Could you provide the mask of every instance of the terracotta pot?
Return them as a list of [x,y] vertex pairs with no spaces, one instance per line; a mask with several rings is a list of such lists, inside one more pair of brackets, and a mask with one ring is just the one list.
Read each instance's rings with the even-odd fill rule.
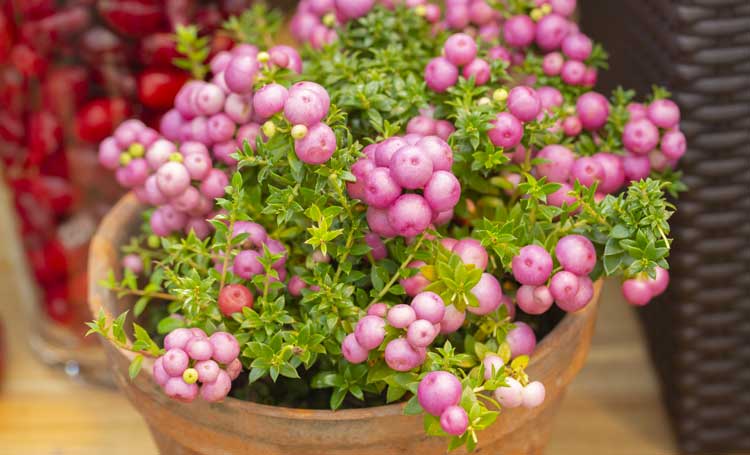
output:
[[[446,439],[424,436],[421,416],[406,416],[402,414],[403,403],[366,409],[336,411],[294,409],[262,405],[231,398],[218,405],[199,402],[184,404],[168,399],[153,380],[151,373],[151,363],[145,361],[142,373],[133,381],[129,380],[127,370],[132,355],[105,342],[105,347],[118,384],[145,419],[162,454],[354,455],[441,454],[446,452]],[[550,334],[541,341],[527,370],[531,377],[544,383],[548,397],[542,406],[532,410],[520,408],[503,412],[495,424],[480,434],[480,445],[475,453],[501,455],[541,454],[549,438],[554,416],[568,386],[584,363],[593,331],[601,285],[600,281],[596,286],[594,301],[579,313],[567,315]],[[111,270],[119,271],[118,251],[141,222],[140,214],[144,207],[130,194],[122,199],[103,221],[93,241],[90,254],[90,307],[95,316],[102,307],[109,316],[119,314],[126,306],[114,294],[96,285]]]

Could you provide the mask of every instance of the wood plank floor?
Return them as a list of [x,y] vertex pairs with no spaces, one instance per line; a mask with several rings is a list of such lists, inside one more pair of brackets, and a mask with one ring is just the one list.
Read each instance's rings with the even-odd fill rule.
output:
[[[31,305],[25,272],[17,266],[20,255],[8,223],[7,198],[0,187],[0,313],[6,329],[8,355],[4,381],[0,387],[0,455],[71,454],[151,454],[156,452],[145,424],[126,400],[115,392],[72,382],[61,373],[44,367],[33,357],[26,342],[23,309]],[[610,283],[605,289],[596,333],[587,365],[573,384],[560,412],[547,455],[672,455],[677,453],[667,427],[665,414],[660,402],[654,375],[649,365],[634,314],[618,297],[617,288]]]

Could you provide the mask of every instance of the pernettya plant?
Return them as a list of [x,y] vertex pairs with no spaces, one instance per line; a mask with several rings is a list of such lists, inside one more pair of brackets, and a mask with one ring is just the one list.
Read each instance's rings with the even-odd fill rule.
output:
[[[639,104],[632,92],[620,89],[608,96],[592,91],[598,70],[606,67],[606,54],[570,20],[576,1],[448,1],[446,17],[437,5],[408,0],[406,6],[362,0],[303,0],[291,24],[293,35],[310,43],[301,54],[287,45],[260,50],[252,43],[238,43],[231,51],[215,54],[206,65],[194,28],[178,33],[179,45],[191,53],[179,63],[209,77],[186,84],[157,132],[132,119],[101,144],[100,159],[147,206],[142,230],[123,250],[124,275],[103,284],[120,296],[136,296],[133,311],[140,319],[132,345],[124,335],[124,314],[111,322],[102,316],[90,327],[122,347],[138,352],[130,372],[137,375],[144,356],[155,357],[153,377],[170,397],[189,402],[197,397],[216,402],[228,396],[286,406],[343,408],[371,406],[406,400],[406,414],[423,414],[428,434],[453,436],[449,447],[476,447],[478,431],[492,424],[501,408],[540,406],[546,388],[524,372],[537,342],[564,313],[579,311],[591,303],[595,281],[607,276],[622,276],[624,297],[633,305],[644,305],[668,284],[669,218],[673,209],[663,193],[681,190],[675,164],[685,151],[685,138],[679,129],[680,111],[660,88]],[[227,23],[227,31],[238,39],[254,35],[259,20],[270,34],[262,7]]]

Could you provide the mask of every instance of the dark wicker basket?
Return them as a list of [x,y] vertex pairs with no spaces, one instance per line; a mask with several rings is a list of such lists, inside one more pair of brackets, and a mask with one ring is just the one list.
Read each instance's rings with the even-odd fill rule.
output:
[[664,394],[681,449],[689,453],[750,452],[750,0],[581,0],[582,29],[604,44],[611,56],[611,70],[602,76],[601,89],[610,89],[619,84],[646,92],[654,82],[669,87],[683,111],[682,127],[689,141],[689,150],[681,164],[689,191],[681,196],[673,223],[672,285],[666,295],[640,312],[648,335],[653,359],[662,380]]

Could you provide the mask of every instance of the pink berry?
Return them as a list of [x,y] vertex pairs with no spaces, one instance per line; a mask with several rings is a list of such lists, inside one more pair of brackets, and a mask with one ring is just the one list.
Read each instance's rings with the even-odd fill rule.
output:
[[647,117],[656,126],[663,129],[669,130],[677,126],[680,121],[680,110],[676,103],[668,99],[660,99],[652,102],[647,109]]
[[332,129],[327,125],[323,123],[318,123],[309,129],[307,135],[303,138],[295,141],[295,153],[300,160],[306,164],[315,165],[323,164],[329,160],[335,151],[337,145],[336,136]]
[[571,170],[571,181],[577,181],[584,186],[588,187],[592,186],[594,183],[602,180],[604,176],[604,172],[602,167],[598,161],[591,157],[580,157],[575,161]]
[[594,292],[592,280],[587,276],[581,276],[579,279],[579,283],[578,290],[573,298],[564,300],[562,299],[556,301],[558,307],[564,311],[569,312],[575,312],[580,310],[587,306],[593,297]]
[[378,234],[371,232],[365,235],[365,241],[371,249],[371,254],[374,260],[378,261],[384,259],[388,256],[388,252],[385,245]]
[[388,308],[387,304],[383,303],[375,303],[368,308],[367,313],[369,315],[377,316],[383,318],[385,318],[388,312]]
[[626,181],[639,181],[648,177],[651,170],[651,164],[648,156],[640,155],[629,153],[628,155],[624,156],[622,160]]
[[414,117],[408,122],[406,129],[407,134],[416,134],[422,136],[426,136],[435,135],[436,131],[436,122],[433,118],[423,115],[418,116]]
[[445,371],[434,371],[429,373],[420,381],[417,392],[418,401],[424,410],[429,414],[436,416],[442,415],[445,410],[452,406],[456,406],[460,402],[462,391],[462,387],[461,383],[457,377],[450,373]]
[[254,250],[243,250],[237,254],[234,260],[232,270],[234,274],[243,279],[250,279],[257,275],[263,274],[265,270],[259,259],[262,255],[260,253]]
[[215,382],[218,377],[221,370],[220,366],[213,360],[206,360],[197,362],[194,367],[198,373],[198,380],[203,384]]
[[415,236],[423,232],[430,224],[432,217],[431,205],[428,203],[429,197],[428,189],[434,178],[434,173],[432,178],[425,189],[426,198],[415,194],[405,194],[398,197],[392,204],[388,211],[388,222],[399,235],[406,237],[410,237]]
[[556,76],[560,74],[562,70],[564,63],[564,59],[559,52],[553,52],[544,56],[542,63],[542,69],[545,75],[550,76]]
[[393,237],[397,235],[396,231],[390,224],[388,220],[388,209],[378,209],[371,206],[367,208],[366,216],[368,225],[373,232],[384,237]]
[[480,242],[472,238],[464,238],[456,243],[452,248],[452,252],[460,257],[465,265],[471,264],[480,269],[483,270],[487,267],[489,257],[487,252]]
[[396,338],[388,343],[385,349],[385,361],[390,368],[396,371],[405,372],[417,367],[423,362],[423,355],[416,349],[404,338]]
[[164,391],[167,396],[176,400],[187,403],[192,402],[198,394],[198,386],[196,383],[188,384],[180,377],[171,377],[164,386]]
[[438,334],[439,330],[432,322],[422,319],[418,319],[409,325],[407,333],[407,340],[412,346],[416,348],[429,346]]
[[[451,122],[446,120],[437,120],[435,126],[435,133],[438,137],[444,141],[447,141],[451,135],[455,132],[455,128]],[[435,169],[438,170],[450,170],[449,169]],[[451,160],[452,162],[452,155]]]
[[403,147],[407,146],[408,144],[403,138],[396,136],[389,138],[377,145],[375,152],[375,163],[380,167],[389,167],[394,154]]
[[153,365],[152,372],[155,382],[159,385],[163,387],[165,386],[166,382],[170,379],[170,375],[164,370],[163,363],[163,358],[159,356],[156,360]]
[[560,264],[564,270],[568,271],[580,276],[587,275],[592,272],[596,264],[596,251],[590,240],[580,235],[569,235],[560,239],[555,248],[555,254]]
[[543,314],[551,308],[554,299],[547,286],[533,286],[523,285],[518,290],[516,296],[518,305],[526,314],[536,315]]
[[606,124],[609,114],[609,104],[606,98],[601,94],[594,92],[587,92],[579,97],[576,103],[576,111],[579,118],[584,129],[591,131],[598,130]]
[[257,116],[265,119],[269,118],[283,110],[289,96],[288,90],[282,85],[276,83],[272,83],[263,87],[254,94],[253,99],[253,109]]
[[357,324],[355,332],[355,336],[358,343],[362,348],[369,350],[377,349],[383,341],[385,337],[385,321],[381,318],[377,316],[365,316]]
[[178,195],[184,191],[190,185],[190,176],[187,169],[183,164],[176,162],[167,162],[160,167],[156,174],[157,178],[157,184],[159,189],[165,196],[170,198]]
[[489,83],[491,76],[491,68],[489,63],[485,60],[478,58],[476,58],[466,65],[462,70],[462,74],[465,79],[469,79],[473,77],[475,85],[483,85]]
[[471,36],[463,33],[457,33],[448,38],[445,43],[444,48],[445,55],[449,62],[456,66],[463,66],[468,64],[476,58],[478,49],[476,42]]
[[[166,373],[171,377],[180,377],[189,364],[189,359],[188,355],[184,350],[177,348],[171,348],[162,357],[162,365]],[[189,345],[193,338],[187,342],[186,346]]]
[[562,42],[562,51],[568,58],[582,62],[589,58],[592,52],[593,44],[590,38],[581,33],[575,33],[567,36]]
[[200,389],[200,395],[203,400],[210,403],[223,401],[231,390],[231,379],[229,375],[226,371],[220,370],[215,381],[210,383],[203,383]]
[[411,303],[411,306],[414,310],[416,317],[421,320],[426,320],[432,324],[438,324],[443,320],[445,313],[445,304],[442,298],[438,295],[432,292],[421,292],[414,297]]
[[406,189],[415,189],[422,188],[429,181],[433,174],[433,163],[429,156],[426,156],[418,146],[405,146],[398,150],[392,157],[390,161],[390,175],[397,184]]
[[447,433],[454,436],[459,436],[465,433],[468,427],[468,415],[462,407],[458,406],[450,406],[440,415],[440,422],[441,428]]
[[519,283],[532,286],[538,286],[545,283],[549,277],[553,266],[552,259],[549,253],[543,247],[536,245],[527,245],[521,249],[518,255],[513,258],[512,263],[513,276]]
[[579,277],[571,272],[565,271],[561,271],[552,276],[549,289],[552,296],[556,301],[569,301],[575,297],[579,288]]
[[200,189],[203,194],[211,199],[214,199],[223,196],[225,193],[225,189],[228,185],[228,178],[224,172],[216,169],[211,169],[200,185]]
[[624,126],[622,141],[626,149],[633,153],[641,155],[647,154],[656,147],[659,142],[660,135],[657,127],[647,119],[638,119],[640,120],[630,121]]
[[569,21],[560,15],[552,13],[545,16],[537,22],[536,35],[536,44],[545,52],[553,51],[559,49],[564,41],[569,29]]
[[417,142],[416,146],[420,149],[423,154],[431,159],[433,167],[433,171],[450,171],[453,163],[453,153],[449,145],[444,139],[437,136],[426,136]]
[[299,88],[290,92],[287,100],[284,106],[284,114],[287,119],[293,125],[301,124],[309,127],[321,122],[327,113],[323,102],[317,94],[310,90]]
[[322,86],[314,82],[306,81],[296,82],[289,90],[290,95],[296,91],[302,89],[310,91],[316,94],[318,98],[321,102],[325,113],[324,116],[327,115],[330,107],[330,97],[326,89]]
[[526,408],[535,408],[542,404],[545,398],[545,387],[541,382],[533,381],[526,385],[522,390],[522,405]]
[[257,248],[261,248],[267,243],[268,237],[267,233],[264,227],[258,223],[246,221],[236,221],[232,231],[233,238],[241,234],[248,234],[243,243],[249,246]]
[[177,328],[172,331],[165,337],[164,342],[164,349],[168,351],[172,349],[179,349],[183,350],[186,346],[188,341],[193,338],[193,334],[191,333],[190,329],[184,328]]
[[367,360],[369,353],[369,351],[360,346],[357,341],[354,332],[345,337],[342,346],[342,354],[347,361],[354,364],[358,364]]
[[571,150],[563,146],[555,144],[545,146],[538,154],[537,158],[548,162],[537,165],[537,172],[540,177],[546,177],[549,182],[556,182],[560,183],[567,182],[575,161],[575,155]]
[[388,309],[387,318],[388,324],[395,328],[402,329],[406,328],[417,319],[415,310],[410,306],[403,304],[398,304]]
[[258,63],[255,57],[247,55],[237,55],[229,61],[224,71],[224,77],[227,87],[233,92],[240,94],[246,94],[252,91],[256,75],[258,71]]
[[564,83],[574,86],[582,86],[585,79],[587,69],[584,63],[574,60],[567,60],[563,65],[560,76]]
[[364,195],[365,202],[369,205],[376,208],[385,209],[392,205],[401,194],[402,189],[393,177],[390,170],[384,167],[377,167],[369,172],[365,180]]
[[535,90],[526,86],[516,86],[509,93],[507,101],[509,112],[519,120],[523,122],[531,121],[535,119],[541,110],[541,101]]
[[246,124],[251,120],[253,115],[252,98],[250,95],[242,95],[235,93],[231,93],[226,97],[224,107],[224,113],[233,121],[237,124]]
[[208,339],[196,338],[192,338],[187,344],[185,350],[192,360],[208,360],[212,357],[213,353],[213,348],[211,344]]
[[455,85],[458,80],[458,68],[446,58],[442,57],[438,57],[431,60],[425,68],[425,80],[429,88],[436,92],[441,93],[445,92],[447,89]]
[[224,364],[228,364],[239,356],[240,348],[238,341],[232,334],[225,332],[216,332],[210,336],[208,340],[210,343],[213,351],[212,358],[218,362]]
[[622,287],[622,293],[628,303],[635,306],[643,306],[649,303],[653,297],[653,293],[648,281],[641,279],[628,279],[623,282]]
[[571,16],[575,10],[577,1],[575,0],[549,0],[548,2],[552,8],[553,12],[561,15],[567,17]]
[[669,284],[670,279],[669,272],[665,269],[657,265],[656,270],[656,277],[653,279],[649,278],[647,281],[650,289],[653,296],[658,296],[665,292]]
[[159,129],[162,135],[167,139],[171,141],[178,140],[180,137],[180,132],[182,125],[185,121],[177,109],[172,109],[163,115],[161,119]]
[[532,19],[526,15],[516,15],[506,20],[503,29],[503,36],[505,41],[509,46],[519,48],[527,47],[534,41],[536,32],[536,25]]
[[435,171],[432,176],[425,186],[424,191],[424,198],[432,209],[437,212],[449,210],[455,207],[459,200],[461,195],[461,186],[457,178],[450,171]]
[[665,157],[671,160],[679,160],[685,153],[687,148],[685,135],[680,131],[668,131],[661,137],[661,150]]
[[577,116],[569,116],[564,119],[562,125],[564,134],[569,137],[576,136],[580,134],[582,130],[582,126],[580,118]]
[[488,273],[483,273],[478,283],[472,288],[471,293],[478,299],[479,307],[467,306],[466,310],[474,314],[481,315],[486,315],[496,310],[500,305],[502,301],[502,289],[497,279],[492,275]]
[[229,141],[233,139],[235,132],[236,126],[233,120],[225,113],[218,113],[211,116],[208,120],[208,133],[209,137],[213,143],[217,143]]
[[357,19],[365,15],[371,11],[375,3],[375,0],[335,0],[336,10],[341,15],[343,19],[348,20]]
[[543,111],[548,112],[555,107],[559,107],[563,105],[564,99],[562,93],[554,87],[546,86],[542,86],[537,89],[537,93],[540,99]]
[[523,399],[522,395],[523,387],[516,379],[509,377],[505,380],[506,385],[495,390],[494,395],[496,399],[500,404],[502,406],[509,409],[519,407],[523,403]]
[[536,337],[532,329],[526,324],[522,322],[514,322],[515,327],[509,331],[506,337],[506,341],[510,347],[512,359],[521,355],[531,355],[536,347]]
[[443,319],[440,324],[440,334],[448,334],[456,332],[462,326],[466,316],[465,312],[461,312],[456,309],[454,305],[448,305],[445,309],[445,314]]
[[503,370],[504,364],[503,360],[498,356],[494,354],[489,354],[485,356],[482,362],[484,367],[484,377],[487,381],[491,379],[499,372]]
[[212,83],[205,83],[197,90],[195,100],[198,111],[203,115],[210,116],[219,113],[223,108],[225,100],[225,95],[223,90],[218,86]]
[[226,371],[229,376],[231,380],[235,380],[239,375],[242,371],[242,364],[239,359],[236,359],[226,366]]
[[516,117],[509,113],[505,112],[500,112],[492,123],[493,128],[487,132],[491,142],[498,147],[502,147],[507,149],[512,148],[520,144],[523,133],[523,127],[520,121]]
[[[430,281],[425,278],[420,272],[415,275],[408,278],[402,279],[399,282],[404,288],[408,296],[414,297],[421,292],[430,284]],[[418,269],[426,264],[421,261],[414,261],[408,264],[408,268]]]

